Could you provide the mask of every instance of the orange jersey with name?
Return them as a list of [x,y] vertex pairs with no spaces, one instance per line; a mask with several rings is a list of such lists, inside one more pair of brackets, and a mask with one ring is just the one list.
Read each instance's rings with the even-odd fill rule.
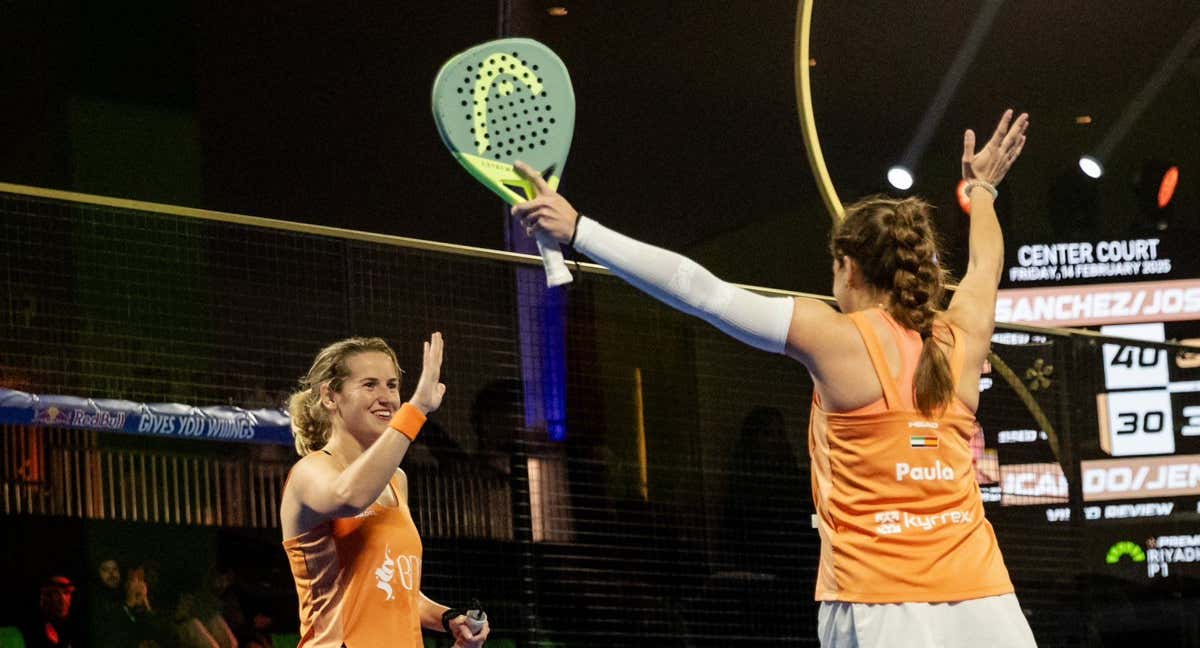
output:
[[356,517],[333,519],[283,542],[297,589],[300,606],[300,648],[338,648],[344,644],[348,648],[417,648],[423,645],[419,615],[422,554],[422,544],[406,503],[400,496],[399,477],[394,475],[389,484],[400,506],[392,507],[375,503]]
[[[815,396],[808,431],[813,493],[822,544],[815,599],[859,603],[940,602],[964,600],[1014,592],[990,522],[985,519],[982,498],[976,481],[969,442],[974,432],[974,414],[956,397],[941,416],[926,419],[914,406],[913,378],[923,343],[918,332],[903,328],[881,309],[849,314],[864,341],[884,393],[882,400],[849,412],[827,412]],[[889,326],[903,362],[895,379],[868,313],[876,313]],[[956,326],[938,323],[939,337],[948,328],[955,341],[948,358],[956,386],[960,378],[965,351],[965,334]]]

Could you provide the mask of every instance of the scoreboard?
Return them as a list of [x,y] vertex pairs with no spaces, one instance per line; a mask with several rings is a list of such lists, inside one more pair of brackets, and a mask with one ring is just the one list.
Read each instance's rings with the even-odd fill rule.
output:
[[[997,322],[1001,329],[993,340],[993,348],[1028,385],[1036,382],[1038,362],[1049,365],[1061,338],[1003,331],[1004,322],[1057,327],[1085,327],[1124,341],[1075,342],[1074,354],[1059,354],[1073,363],[1046,373],[1059,399],[1043,392],[1035,395],[1050,418],[1069,428],[1075,465],[1068,467],[1079,476],[1088,561],[1099,575],[1133,579],[1155,588],[1173,576],[1200,576],[1200,355],[1161,346],[1169,341],[1200,347],[1200,266],[1192,236],[1106,241],[1037,242],[1013,246],[997,303]],[[1006,401],[1004,407],[987,408],[989,393],[981,394],[980,416],[988,446],[979,457],[985,469],[978,471],[985,498],[1003,507],[996,515],[1042,516],[1049,525],[1071,520],[1070,485],[1044,434],[1028,415],[1021,423],[1010,403],[1016,396],[997,393],[990,398]],[[1001,388],[994,375],[987,389]]]

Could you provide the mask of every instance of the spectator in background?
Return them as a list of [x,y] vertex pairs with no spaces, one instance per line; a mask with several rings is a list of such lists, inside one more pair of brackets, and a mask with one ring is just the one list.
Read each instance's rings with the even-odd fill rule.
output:
[[85,601],[89,614],[88,634],[92,637],[100,637],[109,633],[111,624],[118,620],[124,597],[119,563],[113,558],[106,558],[99,562]]
[[221,648],[235,648],[238,644],[236,637],[246,631],[246,620],[239,601],[232,589],[234,574],[230,568],[217,566],[211,569],[205,578],[203,588],[190,597],[190,605],[192,613],[205,627]]
[[70,617],[70,613],[75,586],[67,577],[59,575],[55,575],[48,578],[40,587],[38,613],[32,616],[22,630],[28,648],[66,648],[78,645],[74,625]]
[[103,633],[94,637],[94,644],[101,647],[122,648],[154,648],[160,645],[164,634],[154,610],[150,602],[149,589],[143,568],[139,566],[126,571],[123,586],[123,597],[112,618],[102,620]]
[[206,610],[198,601],[198,595],[191,593],[185,593],[180,595],[173,611],[172,632],[177,645],[183,648],[237,648],[238,644],[233,632],[220,614],[210,608]]
[[272,622],[271,617],[261,613],[256,613],[253,617],[249,630],[244,634],[239,636],[239,641],[241,648],[273,648],[273,642],[270,633]]

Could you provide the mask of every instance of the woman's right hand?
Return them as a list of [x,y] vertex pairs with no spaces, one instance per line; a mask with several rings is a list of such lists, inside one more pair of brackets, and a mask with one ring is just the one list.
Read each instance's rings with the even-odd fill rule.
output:
[[515,170],[536,189],[536,198],[511,207],[511,213],[519,218],[528,235],[532,236],[538,229],[545,232],[559,244],[568,244],[573,238],[579,219],[579,214],[567,200],[550,187],[541,174],[527,164],[517,161],[514,165]]
[[995,186],[1001,182],[1020,153],[1026,141],[1025,132],[1029,124],[1028,113],[1023,113],[1012,121],[1013,111],[1008,108],[1002,117],[992,137],[980,151],[975,152],[975,134],[970,128],[964,132],[964,149],[962,159],[963,178],[967,180],[977,179]]
[[440,406],[446,390],[445,384],[440,383],[440,372],[443,359],[443,339],[440,332],[434,332],[429,341],[424,342],[424,353],[422,371],[413,395],[409,402],[425,414],[431,413],[437,410]]

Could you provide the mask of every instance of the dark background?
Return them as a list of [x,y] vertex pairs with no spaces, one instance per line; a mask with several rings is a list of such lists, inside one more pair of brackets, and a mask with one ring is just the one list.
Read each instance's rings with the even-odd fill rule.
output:
[[[325,3],[113,2],[6,0],[0,3],[4,99],[0,109],[0,180],[488,247],[504,247],[502,208],[446,155],[430,117],[429,92],[439,64],[461,49],[502,34],[535,37],[559,53],[573,75],[578,103],[576,135],[561,189],[576,205],[635,237],[691,253],[734,281],[827,293],[828,264],[822,252],[829,220],[817,196],[800,134],[794,73],[796,2],[790,0],[609,2],[537,0]],[[1132,181],[1149,157],[1180,164],[1182,176],[1169,226],[1194,237],[1198,64],[1191,52],[1113,150],[1101,182],[1083,181],[1074,161],[1097,146],[1198,15],[1200,7],[1185,1],[1093,2],[1004,2],[916,167],[915,191],[937,204],[952,263],[961,265],[966,224],[953,199],[963,127],[971,126],[984,138],[1006,105],[1032,113],[1029,145],[1003,189],[1001,208],[1011,243],[1021,241],[1084,240],[1127,235],[1153,226],[1134,200]],[[818,127],[831,174],[843,200],[885,189],[884,172],[901,157],[983,2],[858,2],[817,2],[813,19],[813,92]],[[549,15],[550,6],[566,6],[566,16]],[[755,264],[744,263],[746,249],[754,249]]]

